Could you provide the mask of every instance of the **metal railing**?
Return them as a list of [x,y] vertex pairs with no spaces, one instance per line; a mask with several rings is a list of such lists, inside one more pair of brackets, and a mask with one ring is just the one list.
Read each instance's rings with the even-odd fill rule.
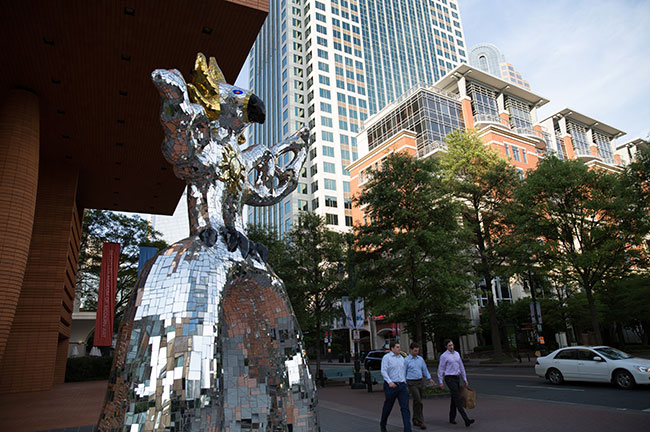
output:
[[447,143],[443,141],[439,140],[433,141],[428,141],[424,143],[424,145],[417,150],[418,156],[419,158],[423,158],[429,154],[437,150],[442,150],[447,149]]
[[475,113],[474,118],[475,123],[494,123],[503,124],[502,121],[501,117],[499,115],[491,114],[476,114]]
[[521,135],[538,136],[533,128],[534,127],[530,127],[518,126],[520,127],[515,127],[514,126],[513,131]]

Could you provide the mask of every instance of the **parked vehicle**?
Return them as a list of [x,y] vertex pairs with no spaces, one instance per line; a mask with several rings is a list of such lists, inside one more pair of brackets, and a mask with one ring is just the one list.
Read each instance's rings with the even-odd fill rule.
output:
[[366,370],[381,370],[381,362],[384,355],[390,351],[381,350],[371,350],[366,356],[364,360],[364,366]]
[[606,346],[575,346],[558,349],[546,356],[538,358],[535,367],[535,371],[538,376],[543,377],[553,384],[558,385],[566,381],[610,382],[624,389],[629,389],[637,385],[650,385],[650,360],[636,357],[614,348]]
[[[382,350],[371,350],[366,356],[364,360],[364,366],[366,370],[381,370],[381,365],[382,359],[384,355],[390,352],[389,350],[385,350],[381,349]],[[408,356],[404,351],[399,353],[404,357]]]

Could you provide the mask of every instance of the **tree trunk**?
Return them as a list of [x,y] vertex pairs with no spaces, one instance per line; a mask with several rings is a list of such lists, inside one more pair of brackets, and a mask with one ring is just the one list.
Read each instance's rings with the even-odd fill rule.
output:
[[316,308],[315,312],[316,320],[316,348],[317,346],[316,355],[316,376],[320,378],[321,360],[321,351],[322,347],[321,328],[322,330],[320,316],[321,315],[320,311],[319,295],[317,294],[315,299],[316,303]]
[[625,346],[625,342],[623,330],[623,326],[620,322],[616,322],[616,331],[619,347]]
[[494,357],[503,357],[503,351],[501,342],[500,331],[498,323],[496,314],[496,310],[494,298],[492,291],[492,278],[489,276],[484,276],[486,284],[486,289],[488,296],[488,312],[489,314],[492,342],[494,353]]
[[316,338],[317,344],[316,342],[317,347],[316,354],[316,376],[320,376],[319,375],[321,360],[321,351],[322,347],[321,330],[321,326],[320,322],[317,322],[316,327],[316,334],[317,334]]
[[603,345],[602,336],[600,330],[599,323],[596,311],[595,302],[593,295],[592,289],[593,288],[586,283],[583,283],[583,287],[585,291],[588,300],[591,319],[592,326],[596,339],[596,345]]
[[423,344],[424,339],[423,338],[422,321],[422,317],[421,319],[422,314],[420,310],[418,309],[415,316],[415,320],[416,334],[415,342],[420,343],[418,344]]
[[642,340],[642,344],[646,346],[649,344],[650,340],[650,325],[646,324],[642,324],[643,334]]

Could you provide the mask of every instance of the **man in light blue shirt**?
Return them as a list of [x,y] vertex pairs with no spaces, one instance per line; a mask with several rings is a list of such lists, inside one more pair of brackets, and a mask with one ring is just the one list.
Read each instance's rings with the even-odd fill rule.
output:
[[436,386],[429,372],[425,361],[419,354],[420,347],[418,343],[414,342],[410,346],[410,354],[405,360],[406,380],[413,407],[413,425],[420,427],[422,429],[426,429],[424,422],[423,413],[422,394],[424,387],[424,379],[428,379],[432,386]]
[[400,344],[395,341],[390,341],[390,352],[383,356],[381,366],[381,372],[384,382],[385,401],[383,406],[380,424],[381,432],[387,432],[386,426],[388,418],[397,398],[400,407],[405,432],[411,432],[409,404],[408,405],[409,397],[407,387],[405,381],[405,366],[404,359],[400,352]]

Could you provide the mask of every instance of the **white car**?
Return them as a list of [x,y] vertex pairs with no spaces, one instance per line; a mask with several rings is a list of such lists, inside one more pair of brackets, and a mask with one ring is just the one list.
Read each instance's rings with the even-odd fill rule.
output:
[[635,385],[650,384],[650,360],[632,356],[617,349],[606,346],[573,346],[559,349],[546,356],[538,358],[535,367],[535,371],[538,376],[545,378],[553,384],[558,385],[565,381],[611,382],[624,389],[630,389]]

